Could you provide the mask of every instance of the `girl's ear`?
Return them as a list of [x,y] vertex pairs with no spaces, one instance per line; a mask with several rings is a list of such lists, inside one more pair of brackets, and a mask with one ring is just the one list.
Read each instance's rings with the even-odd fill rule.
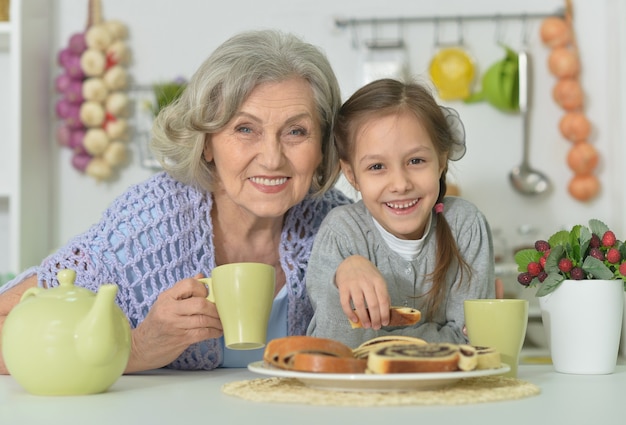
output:
[[342,171],[344,175],[350,184],[358,191],[360,191],[360,190],[356,181],[353,170],[350,164],[349,163],[344,161],[345,160],[340,160],[340,163]]

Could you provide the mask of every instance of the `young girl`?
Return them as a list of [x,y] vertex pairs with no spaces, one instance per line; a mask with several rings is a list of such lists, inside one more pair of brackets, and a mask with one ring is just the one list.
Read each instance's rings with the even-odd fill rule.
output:
[[[340,109],[335,135],[343,172],[349,182],[360,194],[361,200],[357,203],[336,208],[327,215],[316,237],[307,271],[307,290],[314,309],[314,316],[308,328],[309,335],[336,339],[354,347],[373,337],[389,334],[400,334],[418,337],[430,342],[465,343],[463,300],[471,298],[494,298],[494,271],[491,233],[485,217],[472,203],[458,197],[445,197],[448,160],[459,160],[465,153],[465,134],[463,126],[455,111],[438,105],[428,90],[418,84],[382,79],[368,84],[353,94]],[[407,327],[388,327],[390,306],[408,306],[422,311],[422,319],[416,325]],[[360,327],[353,329],[352,323],[360,322]]]

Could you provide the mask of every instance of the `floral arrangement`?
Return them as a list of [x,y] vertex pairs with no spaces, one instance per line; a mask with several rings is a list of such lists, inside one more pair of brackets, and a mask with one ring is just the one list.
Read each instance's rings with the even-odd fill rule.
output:
[[515,261],[518,267],[518,282],[522,285],[528,287],[534,287],[539,285],[535,296],[541,297],[554,291],[566,279],[575,280],[596,279],[607,280],[622,279],[626,291],[626,243],[616,239],[615,234],[601,220],[591,219],[588,227],[581,225],[576,225],[569,231],[565,230],[559,231],[551,236],[548,240],[536,240],[534,249],[522,249],[515,254]]

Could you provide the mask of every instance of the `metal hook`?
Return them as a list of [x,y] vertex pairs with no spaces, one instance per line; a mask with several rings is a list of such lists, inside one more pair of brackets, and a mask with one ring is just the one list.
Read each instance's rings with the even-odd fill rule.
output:
[[398,24],[398,37],[402,42],[402,44],[404,44],[405,36],[405,28],[404,21],[399,16],[397,26]]
[[378,19],[374,19],[372,25],[372,39],[376,42],[378,39],[379,41],[379,23]]
[[435,45],[437,48],[440,44],[440,36],[439,29],[440,31],[439,24],[439,19],[440,18],[436,17],[434,19],[434,37]]
[[529,34],[528,27],[528,22],[527,15],[523,13],[522,18],[522,42],[523,46],[527,46],[528,44],[528,32]]
[[353,20],[350,20],[350,25],[352,42],[352,46],[355,50],[359,48],[359,37],[357,25]]
[[503,34],[502,27],[502,21],[501,16],[502,15],[498,14],[495,17],[496,24],[495,39],[497,45],[502,44],[503,39],[502,32]]

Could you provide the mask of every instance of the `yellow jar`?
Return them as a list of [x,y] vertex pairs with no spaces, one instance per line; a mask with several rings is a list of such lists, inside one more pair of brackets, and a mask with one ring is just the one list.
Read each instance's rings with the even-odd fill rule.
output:
[[9,21],[10,0],[0,0],[0,21]]

